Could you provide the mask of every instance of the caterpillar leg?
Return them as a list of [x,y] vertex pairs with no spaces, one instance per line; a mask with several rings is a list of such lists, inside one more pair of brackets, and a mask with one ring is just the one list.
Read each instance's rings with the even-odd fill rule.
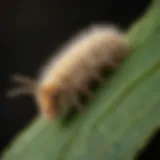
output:
[[61,108],[61,112],[65,114],[66,114],[67,111],[68,113],[69,109],[69,104],[70,106],[69,97],[67,96],[63,96],[59,97],[59,104]]
[[100,83],[101,85],[104,81],[104,79],[100,72],[100,71],[93,73],[91,77],[94,78],[92,79]]
[[83,106],[80,102],[78,98],[78,95],[76,93],[72,93],[70,97],[71,104],[75,106],[80,112],[83,112]]
[[89,88],[87,84],[86,86],[84,85],[79,87],[79,91],[84,95],[92,99],[94,98],[93,94]]
[[83,112],[83,107],[81,103],[79,101],[77,97],[74,97],[73,99],[73,103],[80,112]]

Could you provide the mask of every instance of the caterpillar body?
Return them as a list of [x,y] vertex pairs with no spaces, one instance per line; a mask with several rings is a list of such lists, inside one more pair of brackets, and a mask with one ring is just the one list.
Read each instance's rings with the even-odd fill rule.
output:
[[129,42],[125,38],[124,34],[119,30],[116,27],[104,25],[93,25],[80,32],[69,41],[65,46],[61,48],[56,57],[51,58],[49,62],[43,67],[37,80],[33,80],[24,76],[19,75],[15,75],[14,78],[15,81],[23,84],[23,86],[18,88],[13,89],[8,92],[10,96],[15,96],[28,93],[34,95],[37,104],[40,112],[43,115],[48,119],[52,119],[56,117],[61,113],[62,107],[65,104],[76,106],[80,111],[83,110],[83,106],[80,103],[77,92],[80,92],[85,95],[90,96],[91,94],[88,85],[91,80],[96,80],[100,82],[103,80],[101,74],[101,70],[104,68],[115,68],[119,67],[122,61],[128,55],[130,48]]

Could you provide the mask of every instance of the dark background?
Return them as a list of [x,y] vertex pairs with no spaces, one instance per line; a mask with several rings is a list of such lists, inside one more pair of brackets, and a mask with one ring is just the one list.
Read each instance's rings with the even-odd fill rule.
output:
[[[7,1],[0,2],[1,10],[0,9],[1,21],[0,29],[1,33],[0,39],[1,49],[1,68],[1,76],[0,91],[1,96],[0,107],[0,150],[3,150],[6,145],[11,141],[14,136],[28,124],[36,114],[36,106],[32,98],[33,97],[22,97],[11,100],[5,99],[5,91],[12,86],[9,80],[10,74],[17,72],[34,77],[45,60],[47,59],[51,52],[55,50],[73,34],[78,30],[90,24],[100,22],[107,22],[117,24],[121,29],[126,29],[140,16],[144,13],[151,0],[74,0],[9,0]],[[147,152],[146,154],[151,154],[151,152]]]

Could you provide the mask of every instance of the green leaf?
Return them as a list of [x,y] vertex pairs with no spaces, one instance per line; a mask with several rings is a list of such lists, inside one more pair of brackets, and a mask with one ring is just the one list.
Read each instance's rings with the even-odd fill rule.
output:
[[160,1],[156,0],[154,0],[152,6],[149,8],[147,13],[140,19],[139,18],[137,23],[137,20],[133,25],[128,34],[126,35],[130,40],[134,49],[135,48],[141,47],[142,44],[146,42],[147,38],[148,40],[150,36],[151,35],[155,32],[160,29],[159,26],[160,26],[160,22],[159,18],[160,14],[159,8],[160,10]]
[[160,110],[160,32],[160,9],[159,0],[153,2],[153,4],[146,13],[130,30],[127,35],[134,48],[134,52],[130,55],[119,70],[113,74],[103,86],[101,86],[95,94],[96,99],[89,102],[86,106],[86,113],[77,115],[68,127],[62,126],[61,119],[56,119],[58,121],[48,122],[38,117],[29,126],[26,130],[19,135],[5,151],[3,155],[3,160],[98,160],[104,160],[108,159],[119,160],[132,160],[139,149],[145,146],[152,134],[160,125],[160,120],[159,116]]

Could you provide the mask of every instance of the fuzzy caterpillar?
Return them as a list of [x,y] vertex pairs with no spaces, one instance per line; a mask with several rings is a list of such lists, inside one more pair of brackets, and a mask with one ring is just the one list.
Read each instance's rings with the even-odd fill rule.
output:
[[54,118],[60,114],[64,103],[76,106],[78,110],[82,110],[83,106],[79,102],[77,93],[80,92],[85,95],[90,96],[91,94],[89,90],[88,85],[91,80],[96,80],[102,83],[101,69],[106,68],[118,68],[125,57],[129,54],[130,48],[129,42],[125,38],[124,33],[123,33],[115,27],[111,26],[103,25],[93,25],[85,29],[80,32],[75,36],[63,47],[58,52],[57,56],[50,59],[44,67],[43,67],[37,80],[33,80],[24,76],[19,75],[15,75],[14,78],[15,81],[22,84],[22,87],[16,88],[8,92],[8,96],[17,96],[23,94],[30,94],[34,96],[40,112],[43,115],[48,119]]

